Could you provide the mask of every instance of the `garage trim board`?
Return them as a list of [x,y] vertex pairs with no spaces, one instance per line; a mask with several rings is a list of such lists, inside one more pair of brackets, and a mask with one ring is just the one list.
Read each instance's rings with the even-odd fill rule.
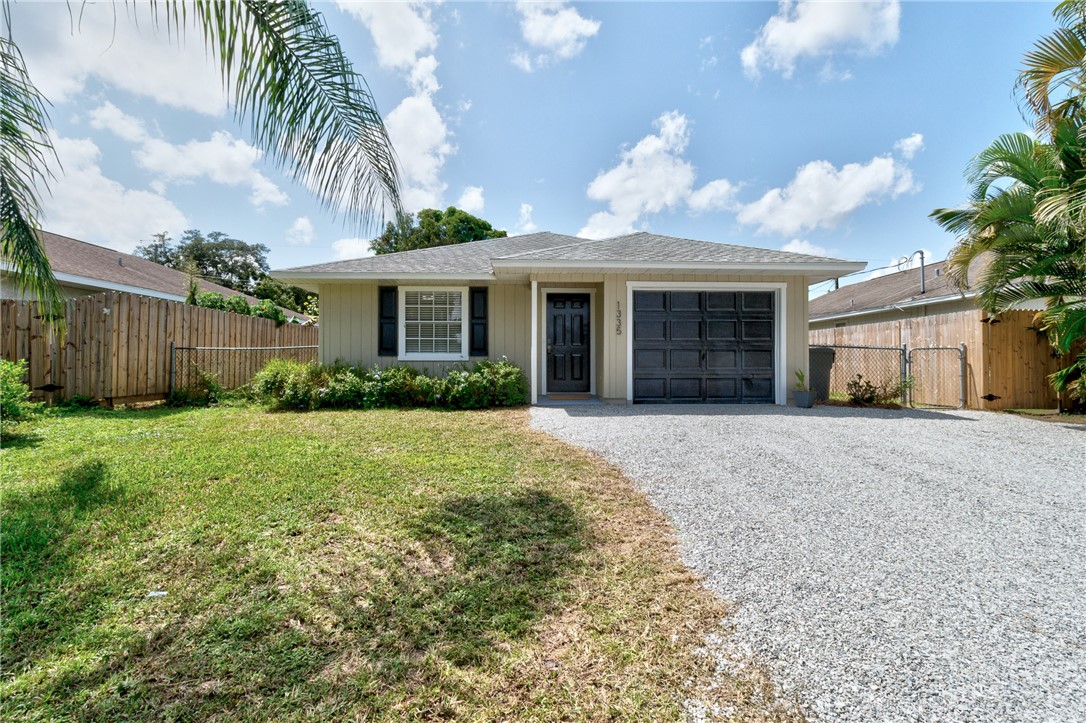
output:
[[665,291],[732,291],[741,292],[766,291],[774,293],[774,329],[773,333],[774,353],[774,403],[780,405],[787,404],[787,384],[788,376],[784,367],[787,356],[786,339],[786,306],[784,296],[788,284],[776,282],[680,282],[673,281],[650,282],[631,281],[627,283],[626,314],[631,325],[626,336],[626,396],[628,404],[634,401],[634,328],[634,292],[646,290]]

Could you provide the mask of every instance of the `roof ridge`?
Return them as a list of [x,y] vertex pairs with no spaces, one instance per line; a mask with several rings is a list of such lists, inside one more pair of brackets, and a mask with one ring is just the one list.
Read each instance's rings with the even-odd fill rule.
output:
[[[564,244],[547,248],[548,251],[573,247],[603,241],[608,239],[584,239],[574,236],[570,236],[566,237],[578,239],[575,243]],[[544,249],[534,249],[536,250],[525,251],[514,254],[493,257],[493,259],[500,260],[512,259],[517,257],[542,251]],[[558,234],[551,232],[541,232],[554,236],[566,236],[563,234]]]

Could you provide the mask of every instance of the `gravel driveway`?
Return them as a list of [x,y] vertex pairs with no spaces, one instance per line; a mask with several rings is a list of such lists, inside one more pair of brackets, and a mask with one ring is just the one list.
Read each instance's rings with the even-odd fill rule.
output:
[[1086,425],[1048,423],[994,413],[861,410],[827,407],[804,410],[776,407],[611,407],[533,408],[534,426],[603,455],[631,476],[677,527],[685,562],[705,577],[711,590],[740,605],[730,645],[765,662],[785,693],[796,694],[812,718],[857,721],[1084,721],[1086,710]]

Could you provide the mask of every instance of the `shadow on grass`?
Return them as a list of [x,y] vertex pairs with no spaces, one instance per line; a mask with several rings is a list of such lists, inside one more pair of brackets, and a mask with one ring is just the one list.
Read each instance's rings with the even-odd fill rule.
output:
[[62,630],[71,622],[63,618],[68,599],[57,591],[67,587],[69,576],[79,574],[74,570],[76,559],[83,553],[75,532],[96,509],[113,502],[124,493],[120,487],[108,484],[108,468],[103,462],[96,460],[76,465],[65,472],[54,486],[36,488],[31,492],[5,492],[3,502],[3,523],[0,533],[1,580],[4,592],[2,607],[3,617],[1,643],[4,660],[11,666],[29,661],[41,647],[51,645],[58,630]]
[[[228,589],[190,599],[169,626],[111,641],[109,656],[73,675],[45,677],[26,698],[52,701],[48,715],[106,720],[147,716],[200,719],[341,718],[396,720],[405,711],[425,711],[424,718],[455,717],[462,704],[486,704],[470,681],[477,675],[506,675],[501,657],[529,635],[537,621],[560,605],[578,552],[592,544],[575,508],[544,491],[449,496],[401,528],[407,537],[387,538],[365,548],[368,559],[343,561],[335,574],[308,573],[299,588],[282,586],[272,550],[256,551],[243,540],[230,540],[211,549],[193,549],[195,565],[228,580]],[[180,590],[191,584],[184,579],[173,582]],[[67,699],[85,701],[79,709]]]

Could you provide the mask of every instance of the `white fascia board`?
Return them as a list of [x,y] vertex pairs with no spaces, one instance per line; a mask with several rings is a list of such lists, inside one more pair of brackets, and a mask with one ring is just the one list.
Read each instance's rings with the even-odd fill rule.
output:
[[[107,281],[95,278],[61,272],[54,272],[54,276],[59,283],[85,287],[103,291],[115,291],[122,292],[174,301],[184,301],[186,296],[178,294],[173,294],[143,287]],[[12,270],[8,262],[0,265],[0,270],[11,272]]]
[[510,258],[492,260],[492,265],[496,270],[502,268],[531,268],[536,271],[543,271],[554,268],[559,269],[579,268],[588,269],[643,269],[649,271],[692,270],[750,272],[755,271],[787,275],[809,275],[813,273],[831,273],[831,277],[863,270],[867,266],[866,262],[841,261],[837,262],[779,262],[775,263],[757,262],[750,263],[742,262],[715,263],[711,262],[659,262],[625,261],[561,260],[544,261]]
[[494,281],[496,277],[492,274],[468,273],[430,273],[392,272],[295,272],[287,270],[271,271],[269,275],[274,279],[300,286],[322,283],[337,283],[355,281],[381,281],[385,280],[424,281]]
[[934,297],[927,299],[919,299],[877,307],[822,315],[811,315],[809,321],[831,321],[853,317],[862,316],[928,305],[945,303],[965,299],[975,298],[978,294],[975,290],[964,293]]

